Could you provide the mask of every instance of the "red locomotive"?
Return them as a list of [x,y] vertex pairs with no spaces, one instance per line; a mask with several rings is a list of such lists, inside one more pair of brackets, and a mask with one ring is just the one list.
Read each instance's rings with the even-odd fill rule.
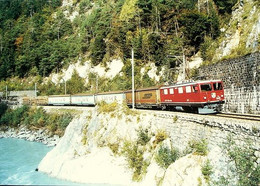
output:
[[[216,113],[220,110],[221,106],[224,102],[224,95],[223,82],[220,80],[214,80],[210,81],[206,81],[190,82],[180,83],[173,85],[143,89],[135,90],[135,103],[137,108],[153,108],[155,107],[170,110],[180,110],[191,111],[202,114]],[[132,95],[131,91],[126,91],[126,100],[128,105],[131,106],[132,102]]]

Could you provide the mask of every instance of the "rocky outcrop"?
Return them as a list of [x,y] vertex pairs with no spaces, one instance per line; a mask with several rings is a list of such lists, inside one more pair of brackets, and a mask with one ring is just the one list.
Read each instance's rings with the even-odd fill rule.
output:
[[[87,139],[88,142],[84,142],[86,126],[88,126],[89,118],[93,115],[88,111],[84,111],[80,117],[73,120],[67,128],[64,136],[61,140],[59,144],[50,152],[46,156],[42,161],[39,166],[39,170],[47,173],[52,176],[73,181],[84,183],[100,183],[123,184],[131,182],[131,175],[126,166],[125,168],[126,163],[124,158],[118,158],[114,156],[110,149],[106,148],[98,148],[98,143],[101,143],[102,141],[91,142],[90,140],[95,140],[90,138],[90,135],[95,135],[93,134],[99,130],[94,130],[100,127],[100,123],[96,120],[100,119],[98,118],[93,119],[88,129],[89,133]],[[84,144],[88,143],[88,145]]]
[[[259,145],[259,136],[254,132],[260,128],[254,123],[243,124],[234,120],[226,119],[220,120],[219,118],[181,113],[150,111],[133,111],[121,106],[114,107],[109,107],[100,111],[99,107],[84,111],[79,118],[75,118],[66,129],[65,134],[56,147],[46,155],[39,165],[39,171],[45,172],[50,175],[56,177],[82,183],[104,183],[124,185],[156,185],[160,184],[165,185],[208,185],[201,170],[207,160],[211,162],[214,172],[211,176],[211,180],[216,181],[227,173],[232,176],[232,172],[227,169],[235,165],[230,164],[230,160],[221,148],[229,135],[235,135],[234,141],[239,145],[243,145],[246,140],[254,139],[254,145],[255,153],[258,157]],[[169,149],[179,149],[180,153],[180,158],[168,167],[161,167],[156,160],[160,147],[165,147]],[[189,141],[198,141],[205,138],[208,142],[208,154],[202,155],[190,152],[183,153],[189,145]],[[141,175],[137,181],[133,181],[136,171],[131,164],[140,161],[137,173]],[[130,151],[130,154],[126,154],[126,151]],[[253,134],[250,130],[254,128]],[[136,153],[133,157],[132,153]],[[112,110],[107,111],[108,108]]]

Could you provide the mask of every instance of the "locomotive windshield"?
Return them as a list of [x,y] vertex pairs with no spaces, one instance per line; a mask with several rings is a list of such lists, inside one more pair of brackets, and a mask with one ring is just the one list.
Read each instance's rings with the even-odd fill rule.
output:
[[216,82],[218,83],[213,83],[214,90],[222,90],[223,89],[222,84],[221,82]]
[[201,85],[201,91],[212,91],[212,87],[211,84],[205,84]]

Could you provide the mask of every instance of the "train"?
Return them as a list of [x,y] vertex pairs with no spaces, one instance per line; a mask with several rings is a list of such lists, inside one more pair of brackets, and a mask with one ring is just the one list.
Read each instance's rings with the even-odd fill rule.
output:
[[[221,106],[225,103],[224,88],[222,80],[208,80],[206,81],[194,81],[177,83],[172,85],[165,85],[146,88],[138,89],[134,90],[134,104],[135,108],[148,108],[152,109],[173,110],[177,110],[202,114],[210,114],[219,112],[221,110]],[[125,102],[129,107],[132,107],[132,90],[128,90],[124,91],[120,91],[108,92],[93,94],[84,94],[62,95],[56,95],[32,97],[23,97],[23,104],[28,105],[59,105],[90,106],[94,106],[98,103],[103,101],[107,103],[111,103],[116,101],[121,103]]]

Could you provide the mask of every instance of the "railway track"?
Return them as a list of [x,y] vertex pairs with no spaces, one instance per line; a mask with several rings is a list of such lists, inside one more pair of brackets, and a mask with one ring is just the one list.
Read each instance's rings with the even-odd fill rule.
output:
[[[169,115],[178,114],[190,114],[200,116],[214,117],[227,118],[235,119],[244,120],[256,121],[260,123],[260,115],[239,114],[231,113],[221,113],[205,115],[201,115],[193,113],[188,113],[179,111],[167,111],[159,110],[143,109],[137,109],[140,111],[148,112],[146,111],[165,114],[171,114]],[[52,109],[56,109],[63,108],[81,110],[90,109],[90,110],[94,108],[95,107],[77,106],[44,106],[44,108],[48,110]]]
[[217,113],[219,114],[215,114],[215,116],[220,117],[228,118],[237,119],[246,120],[255,121],[259,121],[260,123],[260,115],[255,115],[243,114],[227,113]]

